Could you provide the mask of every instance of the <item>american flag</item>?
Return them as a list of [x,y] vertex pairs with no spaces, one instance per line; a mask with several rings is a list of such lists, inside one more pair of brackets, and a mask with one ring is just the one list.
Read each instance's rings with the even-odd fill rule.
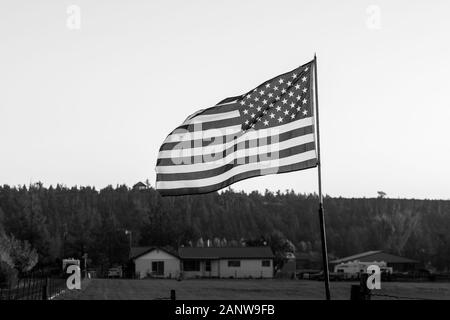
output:
[[162,195],[180,195],[205,193],[218,190],[244,179],[262,175],[282,173],[315,167],[317,163],[316,143],[314,127],[313,88],[313,69],[315,65],[314,60],[291,71],[270,79],[252,90],[242,95],[225,99],[213,107],[198,111],[190,116],[177,128],[169,134],[160,148],[156,168],[157,175],[156,188]]

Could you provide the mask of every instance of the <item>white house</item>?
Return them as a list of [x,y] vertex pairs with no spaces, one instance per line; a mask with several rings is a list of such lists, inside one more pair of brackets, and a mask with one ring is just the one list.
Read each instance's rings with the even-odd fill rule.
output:
[[273,260],[274,256],[270,247],[200,247],[196,248],[190,247],[180,247],[178,253],[181,260],[181,270],[183,277],[189,278],[194,277],[242,278],[273,278]]
[[131,253],[131,259],[133,260],[135,268],[135,275],[139,278],[151,277],[172,278],[177,278],[180,274],[180,261],[176,253],[170,251],[170,250],[157,247],[133,247]]
[[273,261],[274,257],[272,250],[268,247],[201,247],[197,248],[187,247],[179,247],[177,254],[164,249],[153,247],[146,247],[144,248],[132,248],[132,259],[135,265],[135,273],[141,278],[149,276],[171,278],[181,276],[184,278],[208,277],[221,278],[272,278],[274,271]]

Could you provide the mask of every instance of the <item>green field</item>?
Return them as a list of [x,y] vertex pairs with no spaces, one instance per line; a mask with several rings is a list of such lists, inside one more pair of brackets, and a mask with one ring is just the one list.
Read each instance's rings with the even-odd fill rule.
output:
[[[324,295],[323,283],[318,281],[269,279],[263,280],[206,279],[177,281],[173,280],[154,280],[104,279],[91,279],[82,282],[82,290],[67,292],[56,298],[58,299],[108,300],[157,299],[169,298],[171,289],[176,289],[176,298],[181,300],[186,299],[200,300],[209,299],[217,300],[224,299],[236,300],[245,299],[279,299],[296,300],[323,299]],[[450,283],[418,282],[414,283],[398,282],[384,282],[381,290],[375,290],[374,293],[379,294],[414,299],[450,299]],[[332,299],[348,300],[350,296],[350,288],[353,283],[349,282],[331,282]],[[398,299],[393,297],[381,296],[383,297],[374,297],[371,299]]]

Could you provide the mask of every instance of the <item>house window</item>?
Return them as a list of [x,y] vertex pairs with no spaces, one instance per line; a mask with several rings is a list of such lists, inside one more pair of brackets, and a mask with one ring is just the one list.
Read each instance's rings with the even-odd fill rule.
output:
[[210,260],[206,260],[205,263],[205,270],[206,272],[210,272],[211,270],[211,262]]
[[228,263],[228,267],[240,267],[241,263],[241,261],[239,260],[229,260]]
[[183,267],[184,271],[200,271],[200,261],[198,260],[187,260],[183,262]]
[[271,263],[270,260],[262,260],[262,267],[270,267]]
[[153,261],[152,264],[152,273],[156,275],[164,275],[164,262],[162,261]]

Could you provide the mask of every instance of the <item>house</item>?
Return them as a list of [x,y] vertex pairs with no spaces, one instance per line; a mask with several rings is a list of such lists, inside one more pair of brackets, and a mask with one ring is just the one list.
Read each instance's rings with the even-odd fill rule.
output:
[[180,260],[177,254],[168,248],[152,247],[131,247],[130,258],[134,264],[135,276],[139,278],[151,277],[170,278],[176,278],[180,276]]
[[133,186],[133,190],[143,190],[147,189],[147,187],[144,183],[140,182],[137,183]]
[[180,247],[178,251],[181,261],[182,275],[187,278],[196,277],[238,278],[273,278],[273,262],[274,256],[270,247]]
[[411,271],[415,270],[419,262],[415,260],[410,259],[387,253],[381,250],[375,251],[369,251],[335,260],[334,260],[329,263],[334,267],[336,273],[340,265],[341,266],[346,265],[349,263],[359,263],[362,265],[367,265],[374,264],[391,268],[393,272],[404,272]]
[[176,253],[167,248],[153,247],[135,247],[131,249],[130,258],[134,264],[135,273],[138,278],[152,277],[171,278],[177,278],[181,276],[184,278],[199,278],[203,277],[220,278],[273,278],[274,266],[273,262],[274,256],[270,247],[180,247]]

